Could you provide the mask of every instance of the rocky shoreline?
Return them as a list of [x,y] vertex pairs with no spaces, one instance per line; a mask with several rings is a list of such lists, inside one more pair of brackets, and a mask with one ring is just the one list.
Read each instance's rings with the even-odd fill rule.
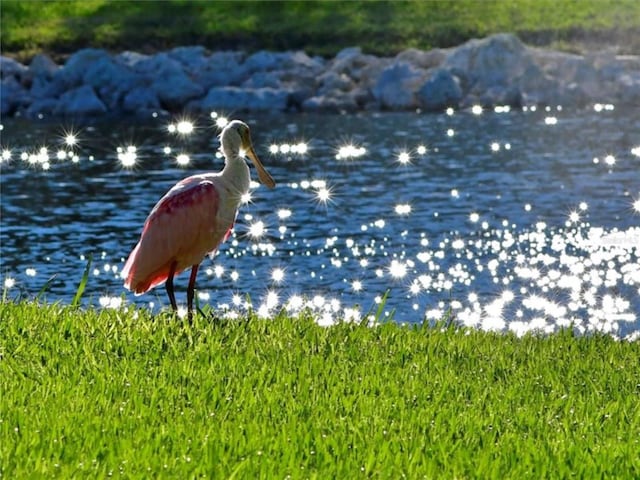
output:
[[236,51],[210,52],[202,46],[182,47],[152,55],[145,55],[131,51],[115,54],[99,49],[83,49],[69,57],[63,65],[58,65],[45,55],[36,55],[28,66],[4,56],[0,57],[1,93],[1,113],[3,117],[18,116],[37,118],[52,116],[91,117],[107,114],[134,115],[152,112],[268,111],[351,112],[365,110],[406,111],[410,110],[441,111],[449,107],[462,108],[477,104],[487,106],[559,105],[580,107],[592,103],[607,103],[640,108],[640,55],[617,55],[612,50],[580,55],[529,47],[512,34],[499,34],[478,40],[472,40],[452,49],[406,50],[394,57],[379,57],[365,54],[357,47],[344,49],[331,59],[312,57],[301,51],[289,52],[260,51],[251,55]]

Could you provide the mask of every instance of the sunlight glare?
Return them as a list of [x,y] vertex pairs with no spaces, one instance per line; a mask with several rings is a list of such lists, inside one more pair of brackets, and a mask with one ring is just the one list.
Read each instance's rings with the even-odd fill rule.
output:
[[276,283],[280,283],[284,280],[285,274],[284,270],[281,268],[275,268],[272,272],[271,276],[272,280]]
[[399,153],[397,158],[397,162],[403,165],[406,165],[411,163],[411,158],[409,153],[405,151],[403,151]]
[[280,219],[285,219],[291,217],[292,213],[292,211],[288,209],[284,208],[278,210],[277,214]]
[[363,147],[356,146],[352,144],[347,144],[339,147],[338,151],[335,157],[338,160],[343,160],[357,158],[362,156],[366,153],[366,149]]
[[176,163],[180,166],[187,166],[190,162],[190,158],[188,154],[183,153],[176,156]]
[[251,237],[257,239],[265,235],[266,231],[265,225],[264,222],[260,221],[256,221],[249,226],[249,232],[248,232]]
[[137,160],[137,147],[130,145],[125,148],[121,147],[117,147],[117,157],[124,168],[130,168],[134,166]]
[[184,135],[188,135],[192,133],[194,129],[194,125],[191,121],[187,120],[180,120],[176,126],[176,129],[178,133]]
[[407,266],[403,263],[393,259],[389,268],[389,271],[392,277],[397,278],[402,278],[406,276],[407,272]]
[[395,206],[395,210],[396,214],[401,215],[406,215],[410,214],[412,209],[410,204],[398,204]]
[[67,133],[64,139],[65,144],[71,147],[76,145],[77,143],[77,139],[76,135],[72,133]]
[[227,118],[223,117],[217,117],[215,121],[217,127],[221,129],[223,129],[229,122]]
[[316,200],[321,203],[325,205],[329,202],[333,201],[332,200],[332,193],[331,189],[325,186],[320,186],[316,191]]

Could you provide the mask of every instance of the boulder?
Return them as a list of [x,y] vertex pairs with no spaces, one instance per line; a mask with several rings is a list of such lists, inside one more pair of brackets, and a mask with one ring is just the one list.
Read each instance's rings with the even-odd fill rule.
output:
[[432,75],[423,85],[417,93],[418,102],[421,107],[428,111],[440,111],[448,107],[457,107],[464,96],[459,79],[448,70],[440,68],[434,71]]
[[318,79],[319,85],[318,93],[321,95],[333,94],[335,92],[346,92],[352,90],[355,86],[355,84],[351,78],[344,73],[338,73],[335,71],[331,70],[321,75]]
[[57,73],[63,73],[69,81],[69,84],[78,85],[82,80],[88,69],[92,68],[97,63],[101,61],[109,62],[111,59],[110,55],[105,50],[101,49],[87,48],[88,49],[83,49],[70,56],[62,68]]
[[189,103],[189,108],[204,111],[209,111],[217,109],[222,109],[234,111],[283,111],[287,109],[289,105],[289,90],[277,89],[267,87],[254,89],[229,86],[231,87],[212,87],[204,99]]
[[127,93],[126,93],[122,101],[122,109],[127,112],[143,113],[149,111],[156,111],[161,109],[160,101],[154,92],[148,88],[139,86],[134,88]]
[[534,64],[534,59],[529,51],[516,36],[509,34],[497,34],[481,40],[472,40],[453,50],[442,64],[442,67],[448,69],[461,80],[463,89],[476,94],[495,86],[508,86],[525,71]]
[[397,62],[390,65],[383,70],[379,76],[372,90],[373,97],[377,100],[384,109],[403,110],[417,107],[417,102],[415,93],[424,81],[426,74],[424,71],[417,69],[407,62]]
[[137,62],[135,67],[136,71],[144,75],[150,84],[149,87],[155,94],[160,101],[162,106],[168,110],[173,111],[181,109],[192,99],[202,97],[206,90],[200,85],[192,80],[184,71],[181,63],[177,60],[171,57],[166,53],[160,53]]
[[67,91],[75,89],[83,84],[83,77],[88,69],[98,61],[109,61],[109,55],[105,50],[89,48],[90,49],[83,49],[70,56],[64,65],[56,70],[49,80],[46,76],[38,76],[33,79],[33,84],[31,88],[31,94],[36,98],[42,99],[49,98],[57,98]]
[[28,68],[24,65],[17,61],[9,57],[4,56],[0,56],[0,79],[13,78],[19,83],[23,83],[28,74]]
[[202,97],[205,92],[204,88],[193,81],[184,74],[177,74],[167,77],[161,77],[152,83],[151,88],[155,93],[159,99],[162,105],[170,111],[178,110],[184,107],[191,99]]
[[[132,51],[126,51],[118,54],[114,56],[114,61],[117,63],[132,69],[133,70],[140,73],[144,72],[146,63],[144,62],[149,62],[150,57],[151,56]],[[142,68],[139,67],[139,63],[140,65]]]
[[621,87],[618,96],[620,102],[624,105],[632,107],[640,108],[640,69],[639,71],[626,73],[620,76],[620,81]]
[[54,114],[74,116],[88,116],[107,112],[107,108],[104,103],[100,100],[90,85],[82,85],[63,94],[60,98]]
[[561,86],[558,81],[545,73],[536,65],[532,65],[526,70],[515,80],[514,84],[518,89],[520,96],[521,103],[524,105],[557,105],[561,103]]
[[224,51],[222,52],[217,52],[208,57],[202,68],[192,71],[191,75],[194,81],[200,85],[207,91],[214,86],[223,86],[240,85],[248,76],[246,69],[241,66],[244,56],[241,52]]
[[419,50],[420,49],[410,48],[399,53],[395,58],[396,61],[402,61],[407,62],[417,67],[424,69],[431,69],[440,66],[447,56],[446,51],[438,48],[427,51]]
[[31,99],[27,91],[18,81],[15,77],[11,76],[1,79],[0,90],[0,116],[11,115],[31,103]]
[[174,48],[167,53],[168,57],[178,61],[186,72],[192,73],[205,67],[208,61],[206,49],[202,46],[183,46]]
[[26,110],[26,115],[31,118],[36,118],[40,116],[49,115],[55,115],[59,108],[59,100],[52,98],[40,98],[33,100]]
[[250,75],[248,79],[242,83],[241,87],[254,89],[259,88],[279,88],[281,85],[281,78],[282,72],[276,71],[258,71],[251,75]]
[[130,51],[112,55],[101,49],[83,49],[70,56],[64,65],[58,66],[46,55],[36,55],[28,67],[8,57],[0,56],[0,77],[2,81],[2,115],[14,115],[25,111],[28,115],[51,114],[90,115],[111,112],[177,111],[187,107],[200,110],[219,108],[234,110],[300,110],[342,112],[369,109],[406,110],[420,107],[434,112],[450,106],[464,107],[477,103],[487,106],[500,104],[583,105],[590,102],[606,102],[637,106],[640,100],[640,57],[633,55],[618,56],[614,49],[580,55],[526,47],[512,34],[499,34],[478,40],[472,40],[456,48],[428,50],[408,49],[391,58],[364,54],[359,47],[344,48],[331,60],[310,56],[301,51],[278,52],[262,51],[249,55],[235,51],[210,52],[202,46],[177,47],[167,52],[149,55]]
[[289,92],[288,105],[287,110],[302,111],[304,102],[308,99],[312,97],[315,93],[313,89],[308,87],[302,86],[292,88]]
[[128,67],[116,62],[110,57],[101,57],[91,64],[85,71],[82,77],[82,84],[91,86],[101,99],[112,112],[120,109],[122,105],[122,100],[127,93],[138,86],[144,83],[143,77],[135,73]]
[[269,71],[276,70],[284,64],[287,54],[285,53],[267,51],[259,51],[248,57],[242,65],[248,74],[260,71]]
[[33,58],[29,65],[30,74],[33,78],[38,77],[46,79],[51,79],[60,67],[46,54],[36,54]]
[[362,56],[362,49],[359,47],[346,47],[339,51],[334,58],[335,63],[336,62],[355,59]]
[[56,98],[66,90],[61,82],[55,80],[56,74],[54,73],[53,77],[49,78],[40,75],[33,77],[30,91],[30,95],[35,99],[41,99]]
[[352,112],[358,110],[358,105],[356,96],[352,94],[343,92],[333,92],[332,94],[322,95],[315,95],[305,100],[302,104],[302,110],[312,112],[337,113]]
[[497,105],[508,105],[518,107],[522,105],[522,96],[516,85],[497,85],[496,86],[490,87],[481,92],[478,96],[477,101],[474,102],[486,107],[491,107]]
[[362,54],[360,47],[350,47],[340,51],[329,65],[330,70],[339,74],[345,74],[357,83],[366,82],[373,85],[379,74],[390,62],[389,59],[382,59],[372,55]]

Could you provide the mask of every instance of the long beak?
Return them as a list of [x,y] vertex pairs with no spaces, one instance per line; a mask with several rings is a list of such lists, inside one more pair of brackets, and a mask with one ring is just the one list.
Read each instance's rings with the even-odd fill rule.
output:
[[265,169],[263,165],[259,159],[250,142],[245,148],[248,156],[251,159],[257,170],[258,176],[262,184],[266,185],[269,188],[274,188],[276,184],[274,180],[271,176]]

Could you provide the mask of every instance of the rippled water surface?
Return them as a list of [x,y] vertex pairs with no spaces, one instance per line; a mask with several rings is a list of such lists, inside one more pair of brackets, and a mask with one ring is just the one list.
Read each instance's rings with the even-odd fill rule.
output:
[[[250,202],[241,208],[234,234],[213,259],[205,259],[198,278],[198,299],[232,316],[251,307],[266,316],[283,308],[293,312],[310,307],[323,325],[340,318],[357,319],[377,310],[385,292],[384,315],[399,321],[417,322],[437,320],[448,314],[461,323],[484,329],[550,331],[573,324],[578,331],[605,331],[621,337],[638,338],[640,328],[640,117],[636,112],[604,106],[591,110],[474,111],[437,115],[413,114],[372,114],[333,116],[244,114],[240,117],[251,125],[255,148],[279,186],[272,192],[262,187],[252,190]],[[195,173],[221,169],[216,124],[222,114],[210,117],[179,118],[159,117],[137,122],[114,121],[92,125],[4,120],[2,128],[2,270],[4,295],[35,297],[46,284],[45,300],[71,302],[89,257],[94,258],[84,301],[109,309],[133,302],[156,309],[169,305],[162,286],[141,297],[125,294],[118,273],[139,236],[143,222],[156,201],[179,179]],[[184,300],[188,273],[176,277],[179,302]]]

